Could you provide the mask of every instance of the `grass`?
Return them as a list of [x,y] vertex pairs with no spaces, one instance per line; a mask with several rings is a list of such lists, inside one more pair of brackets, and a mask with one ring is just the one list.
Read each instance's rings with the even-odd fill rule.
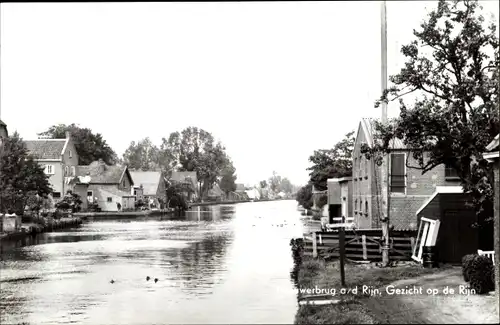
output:
[[[358,295],[348,294],[342,295],[343,301],[337,304],[317,306],[304,305],[300,306],[295,319],[295,324],[377,324],[376,318],[370,314],[369,310],[363,306],[363,298],[369,296],[360,294],[360,288],[364,285],[370,286],[374,288],[380,288],[393,282],[400,279],[406,279],[420,276],[428,274],[435,273],[437,269],[427,269],[419,265],[412,263],[406,263],[398,266],[387,268],[380,268],[373,264],[345,264],[345,276],[346,288],[351,288],[358,287]],[[340,278],[340,269],[338,261],[332,262],[326,262],[319,259],[305,258],[299,270],[298,277],[298,282],[299,288],[315,288],[315,287],[327,289],[335,288],[338,292],[342,288]]]

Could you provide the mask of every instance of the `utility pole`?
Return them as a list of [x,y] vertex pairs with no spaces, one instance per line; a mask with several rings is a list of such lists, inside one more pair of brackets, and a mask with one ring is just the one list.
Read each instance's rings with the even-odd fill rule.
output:
[[[382,249],[382,266],[386,267],[389,263],[389,222],[390,206],[389,202],[390,198],[389,187],[389,177],[390,173],[389,164],[389,155],[385,154],[383,158],[383,162],[381,168],[381,176],[382,180],[381,184],[382,208],[380,219],[382,223],[382,233],[384,241]],[[384,93],[387,89],[387,24],[386,5],[386,1],[382,1],[381,6],[381,89]],[[381,103],[382,111],[382,123],[384,124],[388,122],[387,109],[387,101],[385,100]]]

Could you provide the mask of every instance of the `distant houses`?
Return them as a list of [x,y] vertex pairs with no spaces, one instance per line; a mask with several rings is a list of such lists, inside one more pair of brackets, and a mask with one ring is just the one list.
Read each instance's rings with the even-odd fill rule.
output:
[[196,171],[172,171],[169,181],[174,182],[186,185],[186,190],[182,193],[188,201],[192,201],[199,197],[199,189],[197,175]]
[[166,203],[166,190],[165,177],[161,171],[131,171],[130,173],[134,183],[131,194],[142,200],[146,203],[149,208],[163,208]]

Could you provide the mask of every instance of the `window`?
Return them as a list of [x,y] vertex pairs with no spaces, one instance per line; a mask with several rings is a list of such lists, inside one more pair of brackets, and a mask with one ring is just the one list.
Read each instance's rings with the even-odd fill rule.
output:
[[357,178],[358,171],[357,158],[355,158],[354,161],[354,177]]
[[54,192],[53,191],[52,196],[54,199],[61,198],[61,193],[59,192]]
[[67,166],[65,166],[64,171],[64,176],[69,176],[69,167]]
[[93,197],[93,191],[87,191],[87,197]]
[[368,217],[368,201],[365,201],[365,213]]
[[137,196],[137,191],[138,190],[134,189],[134,196]]
[[69,158],[72,158],[72,152],[70,148],[69,153]]
[[356,212],[357,214],[357,209],[358,203],[356,202],[358,202],[356,198],[354,205],[355,214]]
[[45,165],[45,173],[48,175],[53,175],[54,173],[54,166],[52,165]]
[[390,183],[391,193],[405,193],[406,191],[405,163],[405,153],[398,153],[396,154],[391,154],[391,168]]
[[75,166],[71,166],[71,176],[76,176],[76,167]]
[[445,165],[445,178],[446,180],[455,179],[459,179],[457,170],[450,165]]
[[107,203],[112,202],[112,197],[107,197],[107,202],[109,202]]

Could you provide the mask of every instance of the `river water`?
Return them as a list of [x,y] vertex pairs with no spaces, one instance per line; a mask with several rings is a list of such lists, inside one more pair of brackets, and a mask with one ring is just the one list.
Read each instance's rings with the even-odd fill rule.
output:
[[[59,324],[63,323],[106,324],[140,324],[275,323],[293,323],[297,307],[296,290],[290,277],[293,264],[289,243],[291,238],[302,237],[303,225],[295,201],[271,201],[196,208],[182,217],[151,217],[123,220],[93,220],[73,230],[43,234],[36,237],[31,244],[13,248],[4,247],[1,256],[0,323]],[[147,275],[153,280],[147,281]]]

